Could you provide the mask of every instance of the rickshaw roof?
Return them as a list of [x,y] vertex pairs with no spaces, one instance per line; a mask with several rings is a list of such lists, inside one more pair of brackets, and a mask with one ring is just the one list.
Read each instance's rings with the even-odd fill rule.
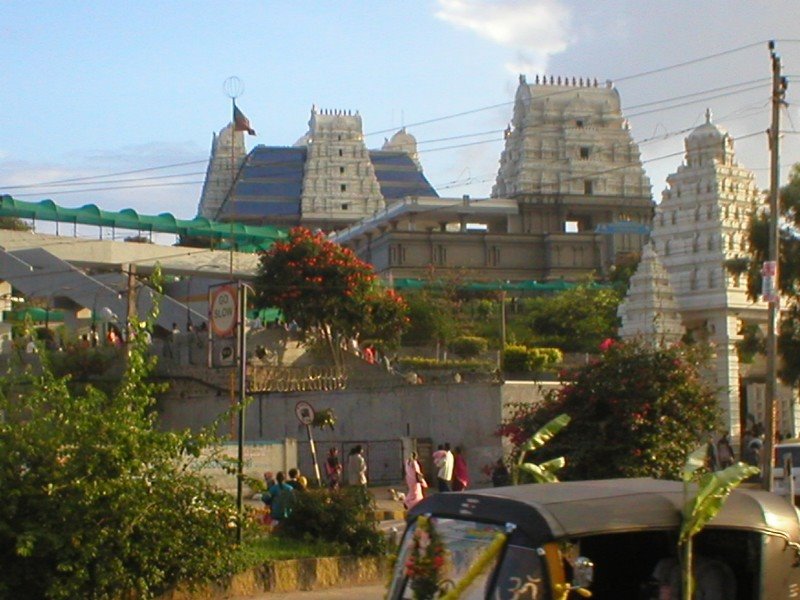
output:
[[[563,538],[582,537],[607,533],[619,533],[649,530],[677,530],[680,526],[683,503],[683,486],[681,482],[639,478],[534,484],[475,490],[466,492],[435,494],[415,506],[409,513],[410,520],[421,514],[502,523],[513,523],[537,544]],[[733,491],[719,513],[709,524],[708,528],[726,528],[757,531],[789,537],[792,542],[800,540],[800,528],[796,509],[780,496],[762,491],[739,488]]]

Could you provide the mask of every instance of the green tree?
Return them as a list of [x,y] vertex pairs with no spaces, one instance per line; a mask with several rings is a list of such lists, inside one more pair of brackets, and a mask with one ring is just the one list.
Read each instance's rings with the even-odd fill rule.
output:
[[157,429],[155,407],[158,388],[146,379],[153,363],[147,358],[145,335],[131,343],[122,381],[112,395],[89,386],[78,392],[71,391],[67,378],[56,378],[48,368],[47,354],[43,348],[41,376],[18,369],[0,378],[0,490],[4,491],[0,511],[0,598],[151,598],[180,581],[197,581],[219,577],[232,571],[235,551],[231,526],[235,526],[236,510],[231,496],[213,486],[200,470],[206,460],[212,460],[215,452],[206,450],[213,439],[210,433],[166,432]]
[[563,375],[563,388],[549,393],[544,402],[536,405],[524,404],[518,406],[501,425],[499,433],[508,438],[518,453],[534,432],[558,415],[565,413],[571,416],[570,426],[539,451],[544,460],[564,456],[568,462],[562,472],[562,479],[573,480],[647,476],[663,478],[678,478],[687,455],[718,425],[718,407],[713,391],[703,383],[699,370],[704,362],[700,347],[674,346],[662,349],[649,347],[639,342],[613,343],[597,360]]
[[530,346],[545,346],[556,347],[569,352],[594,352],[602,341],[607,338],[615,337],[618,326],[616,311],[622,297],[618,290],[603,288],[593,288],[587,285],[582,285],[551,296],[542,296],[525,301],[525,307],[528,312],[528,322],[532,333],[525,343]]
[[390,345],[396,343],[407,325],[406,306],[402,297],[381,288],[371,266],[357,258],[352,251],[330,241],[321,233],[312,234],[309,230],[299,227],[291,230],[287,239],[275,242],[272,247],[261,255],[259,268],[254,283],[257,294],[256,303],[259,308],[277,307],[281,310],[287,321],[295,321],[307,335],[319,335],[329,350],[335,364],[342,366],[342,346],[346,339],[369,335]]
[[[707,454],[706,446],[704,446],[689,455],[681,474],[684,490],[684,503],[681,527],[678,543],[678,550],[681,557],[682,581],[682,598],[693,598],[695,589],[693,566],[693,539],[718,513],[732,491],[748,478],[759,473],[759,468],[741,463],[732,465],[721,471],[709,471],[704,468]],[[689,485],[692,481],[696,483],[696,488],[691,491]]]
[[424,290],[407,294],[409,326],[402,338],[403,343],[407,345],[422,345],[437,341],[442,344],[446,344],[457,335],[459,328],[455,316],[457,309],[453,302],[443,295]]
[[[778,349],[782,359],[779,374],[780,378],[789,385],[800,383],[800,303],[797,298],[800,293],[800,164],[795,164],[790,174],[789,183],[780,190],[779,198],[780,210],[780,249],[778,286],[787,301],[778,330]],[[752,300],[760,297],[762,281],[761,266],[769,257],[769,214],[760,212],[752,220],[749,235],[750,256],[728,261],[728,269],[736,276],[747,275],[748,293]]]
[[534,452],[544,447],[549,441],[569,424],[571,418],[565,414],[561,414],[553,419],[538,430],[523,444],[518,448],[517,461],[512,474],[512,479],[515,484],[520,483],[520,475],[530,478],[536,483],[549,483],[558,482],[556,473],[564,467],[566,460],[562,457],[555,458],[539,464],[531,462],[530,455]]

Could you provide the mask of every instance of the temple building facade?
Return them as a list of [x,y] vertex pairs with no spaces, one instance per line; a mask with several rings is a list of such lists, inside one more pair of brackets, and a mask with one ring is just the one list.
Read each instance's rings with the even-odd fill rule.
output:
[[520,75],[511,122],[505,132],[505,147],[501,155],[497,178],[490,198],[453,198],[407,197],[388,205],[386,209],[337,233],[334,240],[355,250],[385,277],[457,276],[485,280],[576,280],[605,275],[623,257],[637,256],[648,236],[654,209],[649,181],[641,164],[639,150],[622,115],[619,94],[610,83],[599,85],[588,80],[537,78],[533,85]]
[[[682,325],[690,339],[710,343],[715,351],[707,379],[716,390],[723,413],[723,427],[737,440],[742,428],[764,422],[764,364],[741,364],[737,347],[744,331],[755,328],[762,336],[767,324],[767,304],[748,299],[746,276],[733,275],[725,266],[729,260],[747,257],[749,224],[759,207],[760,196],[752,173],[736,162],[732,137],[713,122],[708,111],[706,121],[685,139],[685,161],[670,175],[654,220],[652,235],[652,256],[646,255],[632,280],[626,300],[620,308],[622,337],[653,336],[651,319],[673,319],[675,302],[678,308]],[[778,385],[780,410],[779,431],[794,434],[797,429],[791,389]],[[659,270],[661,264],[668,275],[668,282],[656,275],[642,276]],[[669,299],[654,305],[652,298]]]
[[417,157],[415,139],[403,129],[395,134],[380,150],[369,150],[364,143],[361,116],[356,112],[341,110],[319,110],[312,107],[308,132],[291,147],[258,145],[247,153],[244,144],[244,131],[235,131],[231,123],[213,137],[210,159],[198,209],[198,215],[211,219],[252,224],[292,227],[298,225],[326,231],[338,230],[372,215],[399,199],[407,197],[439,197],[424,175]]

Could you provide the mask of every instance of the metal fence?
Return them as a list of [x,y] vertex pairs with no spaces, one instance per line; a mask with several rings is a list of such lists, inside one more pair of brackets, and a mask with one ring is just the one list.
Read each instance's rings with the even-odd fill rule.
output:
[[[346,482],[346,469],[348,455],[352,448],[359,444],[363,447],[363,454],[367,464],[367,476],[369,484],[380,485],[396,484],[403,479],[403,459],[402,444],[400,439],[368,441],[354,440],[316,443],[317,457],[323,482],[325,485],[325,474],[324,463],[331,447],[337,447],[343,470],[343,482]],[[312,458],[308,441],[298,441],[298,467],[304,475],[313,481],[314,473]]]

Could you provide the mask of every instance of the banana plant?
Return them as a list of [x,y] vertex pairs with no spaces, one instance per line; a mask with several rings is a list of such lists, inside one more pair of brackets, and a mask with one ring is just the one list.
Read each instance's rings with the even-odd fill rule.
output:
[[513,473],[513,482],[516,486],[519,482],[519,473],[525,473],[531,476],[536,483],[550,483],[558,481],[556,474],[565,464],[565,459],[560,457],[538,464],[525,462],[525,458],[528,453],[544,446],[565,427],[569,424],[571,418],[566,414],[561,414],[539,429],[520,449],[516,467]]
[[[682,522],[678,544],[682,558],[682,598],[689,599],[693,597],[695,584],[692,566],[693,560],[693,539],[718,513],[731,492],[744,480],[759,473],[759,468],[739,462],[720,471],[703,472],[707,452],[706,447],[702,447],[690,454],[682,471],[684,494],[684,506],[682,514]],[[698,484],[694,494],[690,494],[690,484],[694,481]]]

